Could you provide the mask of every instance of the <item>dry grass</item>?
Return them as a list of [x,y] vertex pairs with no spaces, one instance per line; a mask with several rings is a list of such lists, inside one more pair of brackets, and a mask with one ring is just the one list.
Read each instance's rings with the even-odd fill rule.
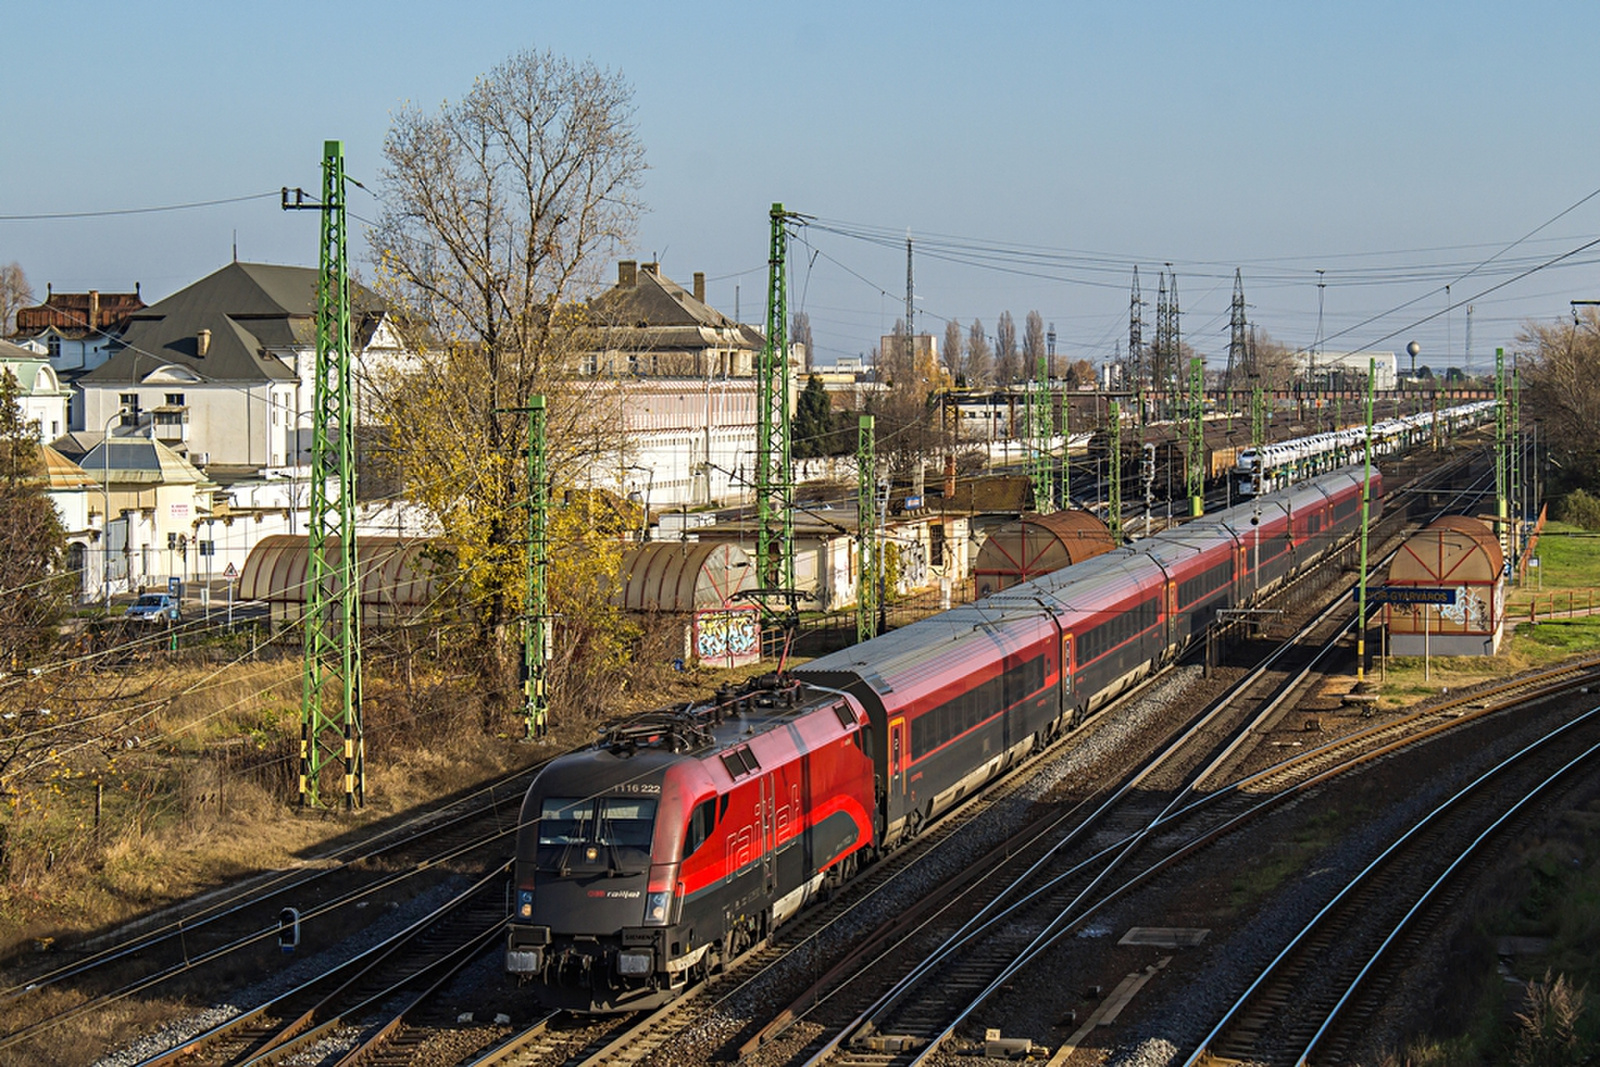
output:
[[[0,961],[42,942],[73,940],[255,872],[296,864],[347,832],[413,808],[592,738],[598,721],[557,715],[546,746],[521,744],[521,719],[491,710],[477,688],[416,666],[391,677],[380,668],[367,671],[367,804],[355,813],[301,810],[293,803],[299,734],[300,661],[285,659],[228,666],[159,663],[92,680],[106,699],[134,705],[117,737],[139,739],[133,748],[91,747],[74,753],[60,787],[41,791],[27,808],[0,809],[0,831],[6,835],[6,864],[0,875]],[[607,718],[703,696],[720,684],[770,667],[733,672],[638,670]],[[93,818],[94,780],[104,783],[104,810],[97,834]]]

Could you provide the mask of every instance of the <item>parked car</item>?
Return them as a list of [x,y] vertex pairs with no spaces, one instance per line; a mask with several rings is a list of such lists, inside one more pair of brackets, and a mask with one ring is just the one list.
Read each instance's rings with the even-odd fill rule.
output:
[[169,620],[173,622],[181,621],[180,605],[175,597],[166,593],[146,593],[140,595],[137,601],[126,609],[123,617],[139,621],[153,623]]

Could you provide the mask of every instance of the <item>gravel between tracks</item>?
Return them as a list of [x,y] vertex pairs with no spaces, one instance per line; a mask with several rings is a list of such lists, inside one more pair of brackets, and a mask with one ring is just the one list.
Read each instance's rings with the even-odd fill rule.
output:
[[182,1018],[171,1020],[152,1032],[96,1061],[93,1067],[128,1067],[166,1050],[283,993],[392,936],[449,901],[472,883],[462,876],[438,885],[402,904],[388,905],[389,914],[371,923],[357,933],[313,955],[287,959],[285,968],[243,989],[234,991],[223,1000]]

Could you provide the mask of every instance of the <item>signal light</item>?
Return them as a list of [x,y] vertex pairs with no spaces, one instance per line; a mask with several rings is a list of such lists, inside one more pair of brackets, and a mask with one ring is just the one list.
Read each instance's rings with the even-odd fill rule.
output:
[[280,910],[278,940],[281,951],[286,954],[293,953],[300,941],[300,916],[298,910],[292,907],[286,907]]

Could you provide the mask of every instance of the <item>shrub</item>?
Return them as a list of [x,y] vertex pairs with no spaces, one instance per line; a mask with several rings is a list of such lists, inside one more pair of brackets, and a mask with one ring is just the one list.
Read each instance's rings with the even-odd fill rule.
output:
[[1559,516],[1560,520],[1593,531],[1600,531],[1600,498],[1591,495],[1582,489],[1575,489],[1562,499]]

